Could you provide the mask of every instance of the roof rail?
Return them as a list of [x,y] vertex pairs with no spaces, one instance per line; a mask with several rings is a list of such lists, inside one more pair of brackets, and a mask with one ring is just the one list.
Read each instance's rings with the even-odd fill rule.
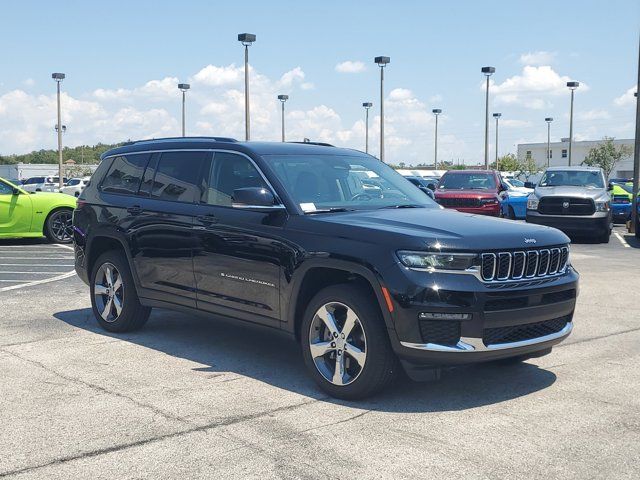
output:
[[320,146],[335,147],[334,145],[328,143],[320,142],[300,141],[289,141],[291,142],[286,142],[288,143],[303,144]]
[[198,136],[194,137],[168,137],[149,139],[135,141],[130,143],[137,144],[141,144],[155,142],[185,141],[212,141],[232,143],[236,143],[238,141],[236,139],[229,137],[213,137]]

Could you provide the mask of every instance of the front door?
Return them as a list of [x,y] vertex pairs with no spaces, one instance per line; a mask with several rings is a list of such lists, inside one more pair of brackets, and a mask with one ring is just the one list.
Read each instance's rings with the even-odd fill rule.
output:
[[32,216],[32,211],[31,200],[28,194],[21,193],[19,194],[14,194],[12,186],[0,179],[0,235],[23,234],[30,231]]
[[205,187],[194,223],[198,239],[194,254],[194,269],[197,287],[197,302],[200,309],[269,325],[279,325],[280,313],[279,294],[281,266],[286,250],[286,245],[281,238],[282,227],[286,217],[285,211],[267,213],[232,207],[232,197],[234,189],[250,187],[270,188],[250,159],[243,155],[230,152],[216,152],[204,174]]

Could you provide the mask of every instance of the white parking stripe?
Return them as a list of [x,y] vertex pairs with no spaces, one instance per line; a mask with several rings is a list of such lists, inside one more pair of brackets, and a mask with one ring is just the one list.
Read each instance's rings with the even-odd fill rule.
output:
[[73,251],[74,251],[74,247],[69,245],[58,244],[54,244],[54,246],[61,248],[66,249]]
[[630,248],[630,246],[622,236],[617,232],[613,232],[614,234],[622,244],[625,248]]
[[62,271],[56,272],[45,272],[23,271],[6,271],[0,270],[0,274],[18,274],[39,275],[53,275],[61,273],[66,273]]
[[40,268],[45,267],[72,267],[75,265],[73,264],[60,264],[56,263],[48,264],[40,264],[20,263],[0,263],[0,267],[7,266],[11,266],[34,267]]
[[68,278],[76,274],[75,270],[61,275],[47,279],[32,281],[28,283],[21,284],[4,287],[0,287],[0,292],[19,289],[37,285],[48,283]]

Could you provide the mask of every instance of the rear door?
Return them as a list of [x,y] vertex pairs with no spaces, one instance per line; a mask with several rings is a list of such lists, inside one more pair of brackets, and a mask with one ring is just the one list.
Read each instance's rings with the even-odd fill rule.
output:
[[141,296],[191,307],[196,307],[195,285],[192,258],[195,239],[193,229],[193,221],[194,211],[201,192],[198,182],[204,162],[212,155],[208,151],[174,151],[154,154],[145,172],[138,197],[132,208],[139,207],[131,213],[136,217],[130,227],[133,259],[141,288]]
[[269,325],[279,325],[280,315],[279,293],[282,262],[289,257],[287,243],[282,239],[281,234],[286,217],[286,211],[272,212],[255,211],[233,207],[232,198],[234,189],[250,187],[264,187],[273,191],[251,160],[246,156],[233,152],[216,152],[204,173],[205,188],[195,221],[197,240],[194,256],[194,269],[197,286],[198,309],[236,317]]
[[0,235],[11,234],[22,234],[30,231],[32,216],[31,200],[28,194],[21,193],[17,194],[13,194],[13,187],[0,179]]

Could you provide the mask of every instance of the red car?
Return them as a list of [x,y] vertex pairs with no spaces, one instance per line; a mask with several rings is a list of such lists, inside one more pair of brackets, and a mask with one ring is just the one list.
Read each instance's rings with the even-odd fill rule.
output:
[[477,170],[450,170],[443,175],[435,192],[435,200],[445,208],[453,208],[462,212],[494,216],[500,216],[500,203],[499,194],[504,189],[499,173],[495,171]]

